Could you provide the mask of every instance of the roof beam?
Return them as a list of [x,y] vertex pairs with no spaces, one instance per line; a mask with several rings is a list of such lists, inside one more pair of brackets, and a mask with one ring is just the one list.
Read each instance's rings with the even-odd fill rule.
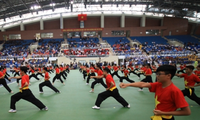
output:
[[22,0],[20,0],[23,4],[28,10],[31,14],[32,13],[28,7],[27,7],[26,3]]
[[40,4],[38,0],[36,0],[37,4],[40,6],[41,6],[40,10],[41,9],[43,12],[44,10],[43,11],[42,6]]
[[20,15],[18,11],[13,8],[13,6],[11,6],[10,1],[11,0],[6,1],[8,0],[4,0],[4,1],[16,14]]

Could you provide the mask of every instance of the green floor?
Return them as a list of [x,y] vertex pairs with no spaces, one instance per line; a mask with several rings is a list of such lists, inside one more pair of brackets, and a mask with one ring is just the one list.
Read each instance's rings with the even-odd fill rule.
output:
[[[48,88],[44,87],[44,94],[39,94],[38,86],[40,82],[34,79],[31,80],[31,84],[30,88],[35,96],[40,100],[46,105],[48,106],[49,110],[47,111],[39,111],[39,109],[30,103],[23,100],[20,100],[16,105],[17,109],[17,113],[8,113],[9,108],[10,104],[10,99],[11,95],[2,87],[0,89],[0,120],[67,120],[127,120],[149,120],[151,115],[153,115],[154,103],[154,94],[149,92],[146,88],[143,92],[138,92],[138,88],[130,88],[122,89],[118,87],[121,95],[131,104],[131,109],[124,108],[117,102],[113,98],[109,98],[101,104],[101,110],[93,110],[91,107],[93,106],[98,94],[105,89],[99,84],[95,86],[95,93],[89,93],[90,89],[90,86],[86,86],[81,74],[76,70],[72,70],[69,75],[65,86],[59,82],[55,82],[55,86],[61,91],[61,94],[57,94]],[[176,120],[199,120],[198,113],[200,113],[200,107],[194,102],[186,98],[190,106],[192,113],[190,116],[176,117]],[[173,80],[176,85],[181,89],[185,88],[184,87],[184,80],[176,77]],[[16,83],[12,83],[14,84],[10,84],[10,87],[15,93],[18,92],[18,87]],[[139,81],[135,75],[131,74],[131,79],[134,79],[135,81]],[[196,89],[196,94],[200,97],[200,87]],[[119,81],[115,76],[114,78],[117,85],[119,85]],[[51,74],[51,80],[55,74]],[[153,80],[155,77],[153,75]],[[93,80],[89,83],[91,84]]]

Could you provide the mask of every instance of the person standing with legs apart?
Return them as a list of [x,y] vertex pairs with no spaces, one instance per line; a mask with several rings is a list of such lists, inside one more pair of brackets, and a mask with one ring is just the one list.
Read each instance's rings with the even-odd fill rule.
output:
[[9,87],[7,84],[5,79],[4,78],[5,75],[4,75],[2,71],[4,70],[2,69],[4,68],[0,67],[0,84],[2,84],[6,89],[9,93],[13,93],[13,92]]
[[20,92],[17,93],[11,96],[10,107],[10,108],[9,112],[11,113],[15,113],[16,111],[16,105],[15,107],[16,102],[17,102],[21,99],[23,99],[29,102],[30,102],[36,106],[41,110],[48,110],[48,108],[39,100],[35,97],[29,88],[29,77],[26,73],[28,69],[27,67],[23,66],[21,67],[20,68],[20,73],[22,74],[21,83]]
[[111,74],[113,78],[114,76],[115,74],[120,80],[120,76],[118,74],[118,68],[116,64],[113,66],[114,73]]
[[56,92],[56,93],[60,93],[60,91],[53,86],[49,80],[50,78],[48,71],[47,73],[47,69],[45,66],[44,71],[45,75],[44,80],[45,81],[39,84],[39,89],[40,93],[43,93],[43,88],[42,90],[43,86],[46,86],[50,88]]
[[41,69],[41,66],[38,66],[38,71],[36,75],[36,76],[40,75],[40,76],[44,77],[42,73],[43,73]]
[[30,70],[32,74],[29,76],[29,80],[30,79],[33,77],[39,81],[40,79],[35,75],[35,71],[33,67],[31,67],[31,70]]
[[[142,80],[141,81],[141,82],[145,82],[152,83],[153,81],[152,80],[152,76],[151,78],[152,72],[150,66],[150,64],[145,65],[146,69],[144,69],[144,70],[143,73],[144,71],[144,76],[147,76]],[[137,91],[143,91],[143,88],[141,88]]]
[[64,74],[64,70],[62,65],[61,64],[59,70],[60,68],[60,77],[61,75],[64,79],[65,81],[66,79],[66,78]]
[[[180,89],[174,85],[171,79],[173,78],[176,72],[176,68],[174,66],[168,65],[164,65],[157,68],[156,75],[158,82],[151,83],[139,82],[124,84],[126,83],[121,83],[120,86],[122,88],[130,87],[149,88],[149,91],[155,93],[155,109],[153,110],[154,116],[151,117],[151,120],[175,120],[174,116],[181,116],[190,115],[191,113],[189,106],[184,97]],[[176,110],[179,109],[181,110]]]
[[[183,95],[186,96],[197,103],[199,106],[200,104],[200,98],[196,96],[194,87],[199,86],[200,86],[200,78],[194,74],[193,75],[194,66],[190,65],[188,66],[186,66],[185,71],[186,69],[186,73],[180,74],[176,74],[176,76],[180,77],[184,77],[185,88],[186,89],[182,90]],[[197,83],[199,84],[196,84]]]
[[92,64],[90,68],[90,73],[87,78],[86,85],[88,85],[89,84],[90,76],[96,76],[95,73],[94,65]]
[[116,86],[115,82],[112,77],[109,73],[110,70],[106,67],[103,71],[103,75],[99,76],[93,76],[93,78],[100,79],[105,78],[106,80],[106,82],[107,86],[106,91],[103,92],[99,94],[98,95],[97,99],[95,103],[95,106],[91,107],[94,109],[100,109],[100,106],[103,101],[109,97],[114,97],[117,101],[123,105],[123,107],[125,107],[130,108],[130,104],[127,103],[123,97],[121,97]]
[[132,80],[130,80],[128,76],[129,72],[126,68],[127,67],[123,66],[123,70],[124,76],[122,77],[120,77],[120,81],[122,84],[123,80],[124,79],[131,83],[136,82]]
[[[99,78],[101,79],[94,79],[96,80],[92,83],[91,88],[93,89],[89,92],[93,93],[94,91],[94,87],[97,83],[101,83],[103,87],[104,86],[106,89],[107,87],[108,86],[104,83],[103,78]],[[98,64],[94,67],[96,67],[96,71],[98,75],[98,76],[102,76],[103,74],[103,73],[99,64]],[[93,77],[95,78],[95,76],[91,76],[90,78],[94,78]]]
[[53,79],[53,83],[51,84],[54,84],[55,80],[58,79],[62,82],[60,83],[63,83],[65,86],[65,84],[61,78],[60,74],[60,70],[57,64],[55,68],[56,73],[55,77]]

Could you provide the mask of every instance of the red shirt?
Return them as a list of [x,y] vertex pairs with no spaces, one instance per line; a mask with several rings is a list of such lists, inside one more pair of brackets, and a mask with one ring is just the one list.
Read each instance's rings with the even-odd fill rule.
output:
[[145,73],[146,67],[142,67],[141,70],[143,70]]
[[196,76],[197,74],[198,78],[200,75],[200,71],[195,70],[194,72]]
[[3,74],[6,74],[6,69],[4,69],[3,72]]
[[38,68],[38,71],[41,71],[41,68]]
[[63,71],[63,67],[58,68],[61,70],[59,71]]
[[45,80],[48,80],[49,78],[49,73],[47,71],[45,74]]
[[31,71],[33,75],[35,71],[32,69],[31,70]]
[[111,66],[109,64],[108,69],[111,69]]
[[117,71],[119,69],[117,68],[119,67],[115,66],[113,67],[114,71]]
[[56,74],[59,74],[60,72],[59,68],[54,69],[56,70]]
[[183,70],[184,68],[183,64],[182,66],[181,64],[180,69]]
[[88,68],[86,68],[86,72],[89,73],[90,71],[90,69]]
[[123,70],[124,74],[124,76],[127,76],[129,72],[128,70]]
[[197,75],[193,74],[189,76],[188,75],[184,73],[184,74],[181,75],[181,77],[184,77],[185,86],[194,86],[196,82],[200,82],[200,79]]
[[4,76],[2,72],[0,70],[0,77]]
[[22,75],[21,82],[21,87],[24,87],[25,83],[27,82],[29,86],[29,76],[28,75],[24,75],[23,77]]
[[144,71],[146,75],[147,74],[152,74],[152,72],[150,68],[149,68]]
[[132,72],[134,69],[134,67],[133,66],[130,67],[131,69]]
[[114,85],[113,87],[117,87],[116,86],[115,82],[110,74],[109,74],[105,77],[107,86],[108,89],[111,85],[111,81],[112,83],[113,81]]
[[92,67],[91,66],[90,70],[93,74],[95,71],[96,70]]
[[98,76],[102,76],[103,74],[102,70],[99,69],[97,72]]
[[156,82],[154,83],[149,83],[151,84],[151,88],[149,88],[150,93],[151,92],[155,92],[155,105],[156,103],[155,108],[156,110],[165,111],[163,112],[175,111],[179,108],[183,108],[189,106],[184,97],[183,94],[180,89],[176,87],[172,82],[168,87],[162,88],[162,83]]
[[138,64],[137,66],[136,64],[135,68],[139,68]]

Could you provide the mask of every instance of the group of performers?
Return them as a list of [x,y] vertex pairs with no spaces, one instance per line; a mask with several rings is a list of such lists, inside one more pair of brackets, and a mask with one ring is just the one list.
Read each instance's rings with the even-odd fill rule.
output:
[[[42,66],[44,67],[38,66],[34,67],[29,65],[24,66],[16,67],[10,70],[13,75],[13,77],[9,77],[11,76],[7,73],[6,67],[2,66],[0,68],[0,84],[1,84],[6,88],[9,93],[13,93],[13,92],[9,87],[7,84],[6,80],[10,81],[11,83],[11,79],[16,79],[17,84],[19,85],[19,81],[21,80],[21,84],[19,90],[19,92],[11,96],[10,107],[9,113],[15,113],[16,111],[16,109],[15,104],[21,99],[23,99],[30,102],[36,106],[41,110],[48,110],[47,106],[46,106],[39,100],[34,96],[29,87],[30,85],[30,80],[31,78],[35,78],[36,80],[41,81],[38,77],[39,76],[41,76],[44,80],[43,82],[39,84],[39,93],[43,93],[43,87],[46,86],[50,88],[56,93],[60,93],[60,91],[56,88],[53,85],[56,79],[60,80],[61,82],[61,83],[65,84],[62,79],[62,77],[65,81],[67,77],[67,73],[68,75],[70,71],[69,69],[69,65],[63,65],[65,66],[60,65],[60,66],[57,65],[53,68],[52,66],[48,67]],[[54,73],[55,70],[55,75],[51,84],[50,79],[49,73]]]
[[[96,109],[100,109],[101,103],[109,97],[114,97],[123,107],[130,108],[130,104],[120,95],[114,79],[112,78],[116,75],[119,80],[120,84],[120,88],[132,87],[136,87],[140,88],[139,91],[142,91],[143,88],[148,88],[150,92],[154,92],[155,96],[156,106],[154,110],[154,116],[151,117],[152,120],[175,120],[174,116],[183,115],[190,115],[191,112],[189,106],[184,97],[186,96],[200,105],[200,99],[195,93],[195,87],[200,86],[200,65],[197,66],[197,70],[193,71],[195,68],[191,65],[181,65],[179,70],[173,65],[162,65],[157,68],[155,65],[146,64],[141,67],[137,65],[120,66],[114,65],[100,66],[100,64],[95,65],[91,64],[90,67],[81,65],[79,70],[83,75],[83,79],[86,80],[86,85],[89,85],[90,80],[94,79],[91,85],[91,93],[94,93],[95,84],[99,83],[105,88],[104,92],[98,94],[95,104],[96,105],[91,108]],[[56,94],[61,92],[56,88],[53,85],[56,79],[60,80],[61,83],[65,84],[63,78],[65,81],[69,72],[69,66],[65,65],[64,66],[60,65],[60,66],[57,65],[53,67],[45,67],[37,66],[35,67],[27,65],[28,66],[22,66],[18,68],[14,67],[14,69],[10,73],[14,74],[12,78],[7,72],[6,67],[0,67],[0,83],[6,88],[9,93],[14,93],[9,87],[6,82],[6,80],[11,81],[11,79],[15,79],[19,85],[19,80],[21,80],[21,84],[19,92],[11,96],[10,108],[9,112],[16,112],[16,108],[15,106],[16,102],[22,99],[26,100],[32,103],[42,110],[48,110],[47,106],[46,106],[39,100],[35,97],[29,88],[31,77],[35,78],[36,80],[40,80],[38,76],[44,77],[44,82],[39,84],[39,93],[43,93],[43,87],[46,86],[52,89]],[[185,89],[181,91],[180,89],[175,86],[171,80],[175,76],[184,78]],[[142,74],[146,77],[139,82],[130,79],[131,74],[136,75],[140,79]],[[55,75],[51,84],[49,73],[54,73],[55,71]],[[156,74],[156,79],[154,83],[152,77],[153,72]],[[118,74],[120,71],[123,75],[122,76]],[[125,80],[130,83],[124,83],[124,79]],[[181,72],[183,74],[178,74]],[[105,83],[103,82],[105,78]]]

